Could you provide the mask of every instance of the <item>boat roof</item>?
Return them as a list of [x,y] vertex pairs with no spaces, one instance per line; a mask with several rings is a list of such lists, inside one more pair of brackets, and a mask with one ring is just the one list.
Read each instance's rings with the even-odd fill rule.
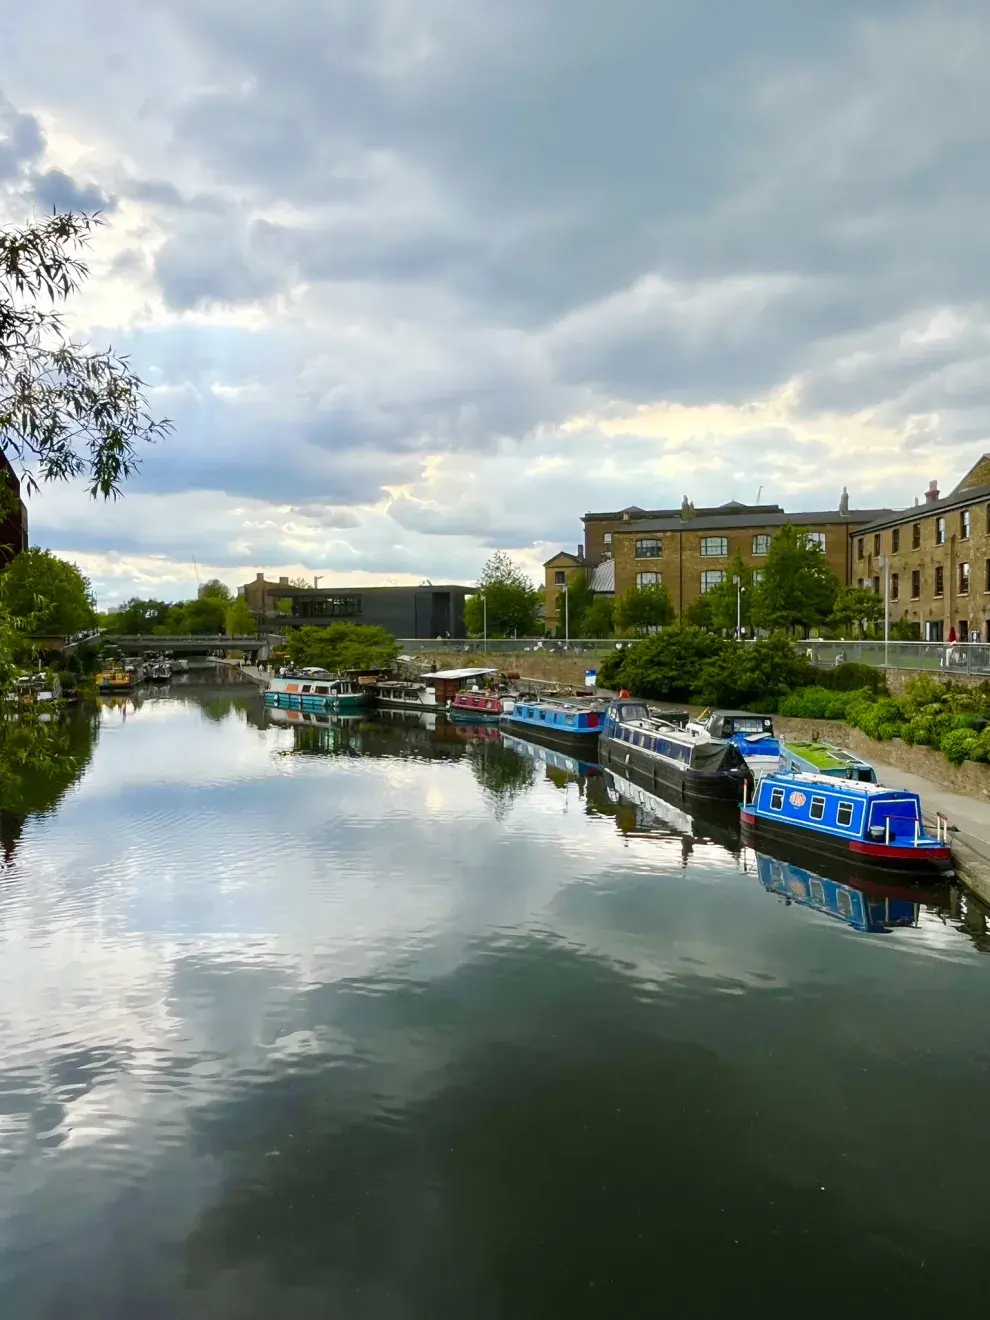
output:
[[714,708],[710,708],[708,713],[709,718],[718,717],[756,719],[769,719],[773,717],[757,712],[732,709]]
[[826,743],[808,740],[789,739],[785,738],[781,740],[784,747],[801,755],[805,749],[815,751],[823,760],[826,756],[837,766],[866,766],[870,764],[848,750]]
[[448,680],[461,679],[497,673],[495,668],[463,668],[443,671],[438,671],[423,674],[423,679],[443,679]]
[[779,772],[766,776],[767,780],[809,785],[813,784],[821,786],[835,792],[859,794],[867,797],[885,795],[897,797],[906,797],[917,798],[918,794],[911,790],[893,789],[881,784],[860,781],[838,780],[833,776],[808,772]]

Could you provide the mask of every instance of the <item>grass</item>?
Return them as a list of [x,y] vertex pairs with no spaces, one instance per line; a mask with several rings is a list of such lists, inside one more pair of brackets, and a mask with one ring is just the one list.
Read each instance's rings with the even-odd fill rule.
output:
[[817,743],[793,741],[784,741],[783,746],[821,770],[830,770],[844,766],[846,761],[836,756],[833,751],[823,744]]

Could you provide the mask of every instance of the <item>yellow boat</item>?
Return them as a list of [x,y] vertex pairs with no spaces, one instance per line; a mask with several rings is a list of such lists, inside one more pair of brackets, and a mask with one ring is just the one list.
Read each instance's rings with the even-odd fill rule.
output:
[[132,690],[134,683],[134,677],[131,672],[121,667],[115,667],[111,669],[99,672],[95,678],[96,685],[101,693],[126,692]]

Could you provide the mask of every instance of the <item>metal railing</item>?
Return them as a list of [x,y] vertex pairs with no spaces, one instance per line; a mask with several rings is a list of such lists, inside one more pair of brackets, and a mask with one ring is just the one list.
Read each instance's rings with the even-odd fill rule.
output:
[[797,642],[797,650],[818,666],[831,667],[845,662],[865,664],[873,667],[986,677],[990,677],[990,643],[903,642],[819,640]]
[[[427,652],[436,653],[469,654],[487,653],[494,654],[510,654],[528,651],[547,654],[566,653],[576,654],[605,652],[614,649],[618,643],[613,639],[572,639],[568,641],[550,638],[481,639],[482,638],[400,639],[396,640],[401,652],[411,654]],[[629,645],[630,641],[623,641],[620,645]]]

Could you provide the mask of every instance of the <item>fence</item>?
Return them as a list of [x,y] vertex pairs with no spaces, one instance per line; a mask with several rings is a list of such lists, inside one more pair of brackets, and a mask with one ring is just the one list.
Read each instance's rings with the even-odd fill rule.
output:
[[904,642],[862,641],[831,641],[809,640],[797,644],[797,649],[817,665],[833,666],[846,662],[860,663],[875,667],[990,677],[990,643]]
[[397,639],[400,651],[407,654],[429,653],[475,654],[480,653],[501,654],[516,654],[529,651],[551,654],[589,654],[612,650],[617,645],[614,639],[572,639],[566,642],[560,639],[533,638],[497,639],[448,639]]

